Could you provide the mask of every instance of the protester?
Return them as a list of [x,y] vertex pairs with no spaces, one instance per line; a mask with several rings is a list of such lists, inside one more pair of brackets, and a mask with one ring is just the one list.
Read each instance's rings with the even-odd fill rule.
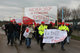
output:
[[39,35],[38,31],[39,33],[38,29],[39,25],[38,23],[37,26],[35,28],[35,39],[37,40],[37,44],[39,44]]
[[[26,25],[23,24],[21,29],[21,25],[20,28],[20,35],[21,33],[20,45],[23,45],[21,44],[25,41],[25,37],[23,35],[24,31],[25,33]],[[21,30],[22,28],[22,32]]]
[[[51,22],[50,23],[48,26],[48,29],[56,29],[55,23]],[[53,48],[55,44],[56,43],[51,43],[51,47]]]
[[32,28],[32,23],[30,23],[28,27],[26,29],[24,33],[24,37],[26,38],[26,44],[27,48],[31,48],[30,44],[31,46],[31,41],[32,35],[34,32]]
[[14,34],[13,36],[14,28],[15,28],[13,22],[14,21],[9,21],[11,22],[6,25],[7,36],[7,40],[8,40],[7,44],[11,43],[11,46],[13,46],[14,42]]
[[46,23],[42,21],[41,24],[38,29],[39,31],[40,38],[39,36],[40,40],[40,46],[41,50],[44,50],[43,45],[44,47],[45,43],[43,43],[43,39],[44,33],[44,29],[47,29],[47,25],[44,24]]
[[72,31],[73,33],[72,28],[70,25],[71,24],[66,24],[67,27],[68,25],[69,30],[67,38],[67,44],[71,43],[70,42],[71,36]]
[[20,28],[18,24],[14,21],[13,25],[14,23],[14,30],[13,34],[15,37],[14,36],[16,42],[17,38],[19,41],[19,33],[20,29],[19,31]]
[[[67,31],[68,34],[69,31],[69,29],[66,25],[65,26],[63,21],[60,27],[59,25],[59,30],[63,31]],[[65,37],[64,41],[61,42],[61,48],[64,52],[65,51],[64,46],[66,42],[67,37],[66,39]]]

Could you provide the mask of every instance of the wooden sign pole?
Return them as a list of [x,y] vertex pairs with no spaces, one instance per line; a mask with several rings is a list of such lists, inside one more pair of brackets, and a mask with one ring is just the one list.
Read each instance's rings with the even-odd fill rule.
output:
[[23,23],[24,11],[24,7],[23,9],[23,13],[22,20],[20,32],[20,39],[21,41],[22,29]]

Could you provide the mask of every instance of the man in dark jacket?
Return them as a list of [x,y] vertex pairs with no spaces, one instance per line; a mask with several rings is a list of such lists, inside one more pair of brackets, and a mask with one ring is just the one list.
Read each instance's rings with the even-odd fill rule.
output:
[[71,38],[71,34],[73,31],[72,32],[72,28],[68,23],[67,25],[69,29],[68,35],[67,38],[67,44],[69,44]]
[[19,26],[15,21],[14,26],[15,27],[14,30],[13,35],[15,36],[15,40],[17,40],[18,39],[19,41],[19,35],[20,29],[19,31],[20,27]]
[[13,23],[11,22],[7,24],[6,25],[7,36],[8,42],[7,43],[8,45],[11,41],[11,46],[13,46],[14,40],[14,34],[13,36],[14,28],[15,28]]
[[[48,24],[48,29],[56,29],[55,24],[54,25],[51,21],[49,25]],[[55,43],[51,43],[51,44],[52,49],[55,45]]]
[[39,35],[38,31],[39,33],[38,29],[39,25],[38,24],[35,28],[35,37],[37,41],[37,44],[39,44]]

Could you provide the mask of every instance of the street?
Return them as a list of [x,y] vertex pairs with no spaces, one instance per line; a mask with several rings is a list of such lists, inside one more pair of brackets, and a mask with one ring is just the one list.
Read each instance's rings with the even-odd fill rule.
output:
[[80,53],[80,41],[72,40],[71,41],[69,45],[67,44],[65,44],[65,47],[66,51],[62,51],[60,48],[60,44],[56,44],[52,49],[50,44],[46,44],[44,47],[44,51],[41,51],[39,45],[37,44],[35,39],[32,39],[31,48],[27,49],[26,44],[25,46],[25,42],[21,45],[20,46],[18,41],[15,42],[17,43],[13,46],[7,45],[7,38],[3,30],[0,29],[0,53]]

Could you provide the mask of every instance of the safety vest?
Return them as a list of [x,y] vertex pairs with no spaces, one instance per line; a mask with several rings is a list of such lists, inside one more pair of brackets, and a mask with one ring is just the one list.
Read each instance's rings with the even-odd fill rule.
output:
[[34,27],[35,27],[34,23],[33,26]]
[[41,24],[38,29],[39,31],[40,36],[42,36],[44,33],[44,29],[47,29],[48,26],[47,25],[43,25]]
[[60,30],[64,30],[69,32],[69,28],[68,27],[64,25],[64,27],[63,25],[59,26],[58,30],[59,29]]

